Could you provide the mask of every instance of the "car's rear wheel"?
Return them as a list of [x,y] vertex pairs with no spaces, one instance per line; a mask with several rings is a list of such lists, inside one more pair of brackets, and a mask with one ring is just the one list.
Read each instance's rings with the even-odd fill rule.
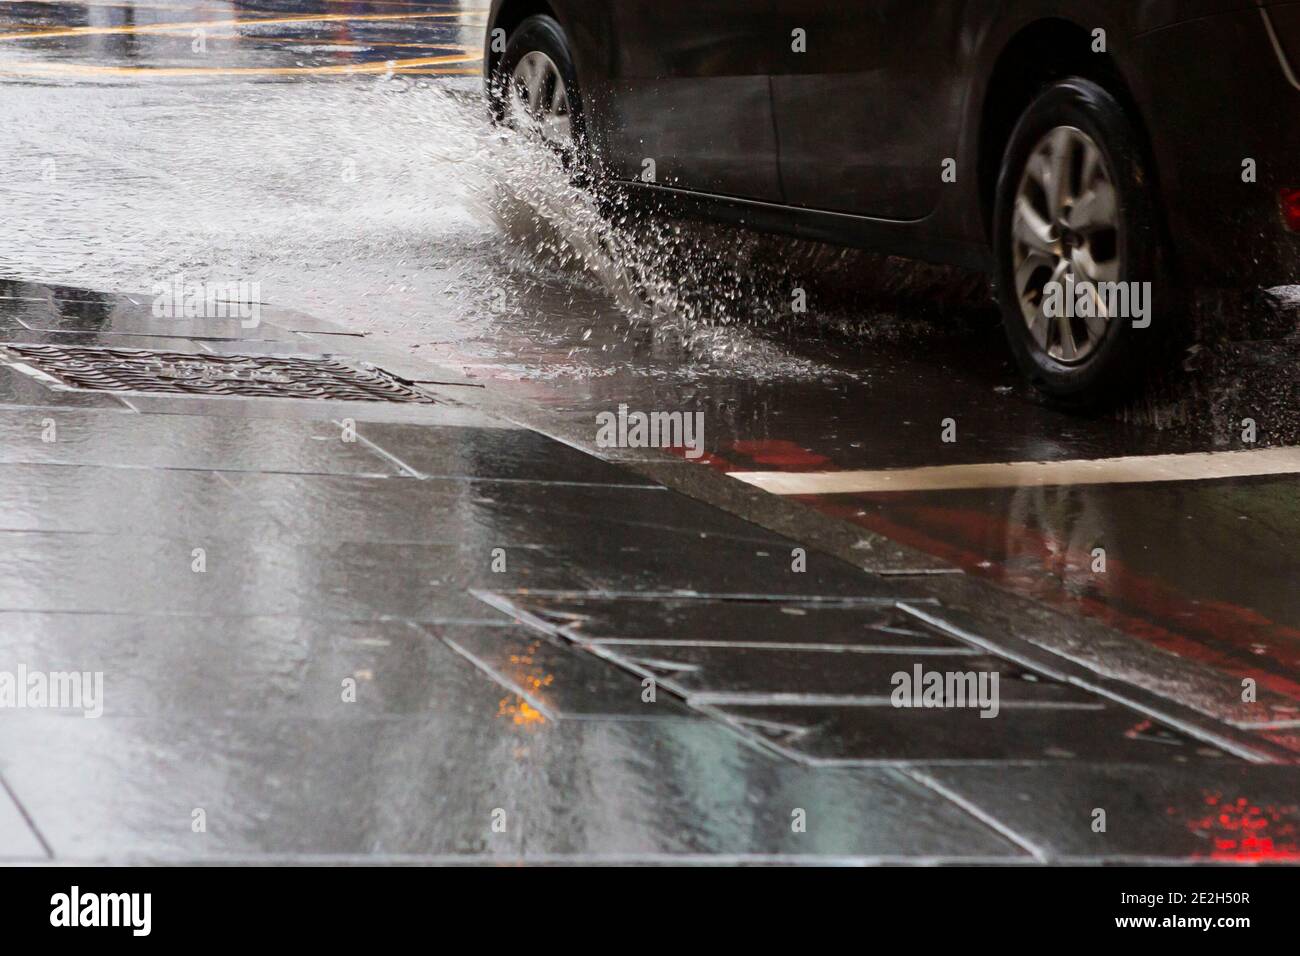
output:
[[1131,392],[1158,351],[1159,338],[1172,318],[1171,285],[1162,278],[1161,236],[1140,138],[1120,102],[1097,83],[1077,78],[1056,82],[1033,101],[1015,127],[1006,150],[997,189],[994,223],[998,271],[998,294],[1008,341],[1020,367],[1041,391],[1059,401],[1077,405],[1107,404]]
[[505,50],[494,72],[490,89],[494,114],[498,120],[554,149],[571,166],[580,167],[585,159],[585,131],[578,81],[568,41],[560,24],[551,16],[535,15],[523,20],[510,36]]

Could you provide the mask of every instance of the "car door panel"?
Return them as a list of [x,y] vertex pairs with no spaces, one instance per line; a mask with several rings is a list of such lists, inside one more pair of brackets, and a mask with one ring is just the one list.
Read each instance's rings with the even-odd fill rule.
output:
[[781,200],[769,76],[779,51],[773,43],[772,16],[777,0],[710,0],[704,4],[673,0],[614,0],[608,13],[613,33],[607,116],[602,131],[607,165],[619,179],[643,179],[651,161],[656,184],[689,190],[770,201]]
[[938,204],[943,159],[955,157],[962,93],[954,63],[961,55],[962,3],[939,0],[784,0],[782,9],[787,35],[796,28],[806,31],[806,52],[787,51],[773,76],[773,108],[778,132],[781,176],[787,201],[794,205],[900,220],[921,219]]

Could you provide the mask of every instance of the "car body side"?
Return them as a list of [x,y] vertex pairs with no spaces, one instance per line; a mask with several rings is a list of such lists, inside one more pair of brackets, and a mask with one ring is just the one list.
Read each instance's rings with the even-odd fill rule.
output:
[[[581,90],[591,153],[600,168],[624,190],[680,210],[767,230],[991,271],[990,228],[993,190],[1010,128],[1043,81],[1079,73],[1101,82],[1124,103],[1147,141],[1147,168],[1179,271],[1195,284],[1300,282],[1300,237],[1283,229],[1277,191],[1300,182],[1300,88],[1287,57],[1300,57],[1300,3],[1247,0],[904,0],[828,0],[795,11],[789,0],[495,0],[490,15],[485,69],[493,68],[492,28],[506,29],[535,12],[555,16],[570,39]],[[918,107],[905,120],[914,141],[894,143],[894,152],[921,170],[881,168],[885,179],[898,176],[884,215],[832,208],[832,203],[787,194],[800,185],[741,162],[747,148],[778,151],[807,139],[805,154],[815,156],[818,144],[853,135],[853,114],[844,131],[818,105],[868,110],[872,104],[843,94],[855,64],[835,61],[814,73],[788,53],[790,30],[808,22],[809,44],[824,43],[831,22],[841,36],[888,25],[900,32],[888,38],[895,76],[907,81],[899,108]],[[726,188],[703,188],[674,176],[670,144],[689,124],[712,125],[718,155],[703,157],[703,168]],[[761,76],[771,96],[799,96],[772,133],[738,115],[762,96]],[[929,204],[916,188],[915,174],[940,182],[940,162],[952,158],[957,181],[934,189]],[[632,130],[623,107],[634,89],[650,90],[657,109],[642,111]],[[654,184],[639,181],[640,164],[657,152],[662,162]],[[693,76],[715,77],[712,85],[666,82]],[[1096,30],[1104,30],[1105,52],[1095,51]],[[1253,161],[1255,182],[1242,177],[1246,161]]]

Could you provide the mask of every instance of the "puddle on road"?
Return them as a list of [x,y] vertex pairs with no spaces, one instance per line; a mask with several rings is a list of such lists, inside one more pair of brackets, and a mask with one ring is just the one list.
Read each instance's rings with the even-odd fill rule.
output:
[[719,368],[751,378],[809,377],[828,371],[816,360],[791,354],[759,331],[780,319],[778,294],[761,288],[761,271],[731,265],[685,225],[662,224],[647,235],[611,227],[547,152],[487,124],[475,80],[449,83],[397,79],[338,83],[122,86],[10,85],[0,103],[0,122],[8,132],[0,153],[10,174],[0,186],[7,224],[0,238],[0,270],[12,276],[122,292],[145,292],[181,273],[187,281],[257,281],[263,301],[291,307],[449,355],[515,369],[521,378],[588,378],[633,369],[650,376],[681,378]]
[[[1123,421],[1066,417],[1031,398],[1009,363],[979,282],[925,267],[895,265],[855,252],[664,220],[621,232],[599,216],[550,155],[487,125],[476,81],[356,80],[298,84],[6,85],[0,98],[0,274],[109,291],[146,293],[181,272],[189,281],[260,282],[262,299],[401,341],[434,360],[543,384],[529,394],[566,414],[591,422],[592,412],[630,400],[642,409],[707,409],[707,446],[729,460],[865,468],[933,464],[939,421],[960,415],[963,443],[942,452],[972,460],[1049,460],[1202,449],[1196,438],[1151,430],[1150,423],[1214,425],[1211,446],[1228,446],[1246,414],[1261,422],[1261,443],[1286,443],[1300,436],[1300,398],[1291,345],[1221,353],[1189,398],[1179,395]],[[1092,491],[926,512],[913,528],[952,543],[955,519],[976,565],[1003,562],[1039,598],[1044,588],[1072,599],[1071,611],[1110,612],[1083,606],[1110,595],[1070,595],[1055,556],[1077,554],[1099,540],[1091,515],[1130,521],[1133,513],[1181,525],[1176,547],[1147,563],[1135,544],[1131,565],[1161,586],[1149,588],[1139,613],[1176,628],[1201,600],[1252,602],[1293,623],[1293,603],[1276,608],[1228,575],[1221,589],[1200,584],[1214,578],[1196,558],[1246,572],[1258,566],[1234,558],[1260,538],[1223,532],[1212,550],[1173,494],[1138,506],[1115,504]],[[797,321],[789,312],[791,286],[810,277],[814,307]],[[1136,602],[1133,573],[1109,578],[1122,610]],[[1025,575],[1023,557],[1047,553],[1049,582]],[[908,532],[906,502],[888,501],[892,533]],[[1291,528],[1291,513],[1261,512],[1261,526]],[[1165,581],[1191,598],[1171,611]],[[1240,506],[1219,527],[1232,527],[1252,513]],[[873,517],[856,501],[849,521]]]
[[[500,379],[547,383],[535,396],[574,409],[624,400],[682,404],[672,389],[705,385],[715,406],[760,406],[772,400],[766,386],[790,383],[837,392],[831,415],[852,426],[901,392],[908,404],[944,402],[943,415],[977,406],[987,418],[1041,416],[1039,405],[1010,366],[982,279],[852,251],[661,218],[623,227],[598,214],[593,199],[574,187],[551,154],[487,124],[476,78],[401,78],[302,83],[7,84],[0,105],[6,178],[0,184],[6,223],[0,234],[0,272],[18,277],[121,292],[146,292],[182,273],[188,281],[258,282],[263,301],[309,312],[409,345],[428,358]],[[1237,370],[1258,360],[1258,348],[1216,356],[1194,389],[1183,382],[1126,412],[1132,425],[1184,427],[1214,417],[1217,443],[1255,397],[1243,395]],[[1267,405],[1270,444],[1300,433],[1292,376],[1283,375]],[[807,288],[811,305],[804,316],[790,311],[794,287]],[[1273,365],[1291,367],[1292,353],[1283,347]]]

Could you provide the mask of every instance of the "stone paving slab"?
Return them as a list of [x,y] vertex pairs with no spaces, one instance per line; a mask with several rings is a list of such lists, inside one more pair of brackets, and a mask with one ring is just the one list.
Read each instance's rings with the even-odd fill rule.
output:
[[42,384],[32,377],[0,363],[0,411],[5,407],[14,407],[20,410],[38,410],[44,408],[97,408],[126,413],[132,410],[116,396],[110,394],[64,391],[56,391]]
[[[927,768],[914,774],[1014,830],[1048,859],[1110,859],[1114,860],[1187,859],[1246,862],[1273,862],[1300,859],[1300,768],[1289,766],[1211,765],[1201,762],[1192,767],[1098,766]],[[1104,811],[1104,831],[1096,830],[1098,809]]]
[[639,537],[643,544],[663,547],[673,540],[706,540],[716,534],[759,532],[739,522],[711,519],[706,509],[685,508],[683,514],[659,520],[665,495],[661,489],[457,480],[421,480],[399,477],[302,475],[179,469],[139,469],[110,466],[0,463],[0,529],[91,532],[174,537],[203,532],[223,537],[273,541],[384,542],[423,544],[468,544],[475,541],[498,546],[580,543],[594,525]]
[[332,621],[279,617],[181,616],[124,614],[0,613],[0,669],[13,672],[18,661],[30,672],[102,672],[103,698],[99,703],[106,718],[214,718],[246,717],[331,719],[349,721],[380,717],[437,715],[448,703],[480,689],[482,679],[435,636],[404,621]]
[[882,603],[865,609],[860,603],[819,603],[667,598],[656,601],[650,614],[644,601],[593,596],[564,598],[529,595],[520,604],[531,614],[555,626],[564,637],[581,644],[663,646],[724,647],[856,649],[881,651],[914,649],[926,653],[967,646],[927,626],[891,605],[897,589],[882,589]]
[[770,546],[781,540],[770,532],[654,487],[573,484],[483,479],[377,480],[347,476],[229,473],[222,475],[248,502],[248,507],[270,516],[292,537],[308,540],[484,544],[494,548],[526,544],[581,548],[597,534],[628,536],[630,544],[652,547],[709,543],[716,539]]
[[25,345],[74,346],[135,350],[156,350],[198,355],[210,354],[212,350],[202,341],[188,338],[88,332],[34,330],[24,327],[0,333],[0,344]]
[[202,470],[140,469],[102,466],[0,463],[0,530],[92,533],[116,535],[151,535],[161,537],[218,536],[230,539],[274,539],[285,531],[265,504],[219,472]]
[[61,302],[95,302],[104,305],[147,307],[152,298],[144,293],[129,294],[115,293],[53,283],[27,281],[10,277],[0,278],[0,301],[33,301],[47,304]]
[[[0,789],[0,855],[45,853],[19,806],[62,860],[739,859],[1025,862],[1089,852],[1075,843],[1067,795],[1022,821],[980,771],[1034,770],[1104,792],[1095,775],[1139,765],[1144,773],[1233,774],[1243,763],[1134,711],[925,622],[952,615],[922,582],[884,578],[825,555],[499,416],[474,383],[318,319],[270,310],[262,327],[154,320],[145,299],[1,284],[0,340],[165,343],[168,350],[251,355],[328,354],[371,362],[412,380],[447,381],[431,406],[56,391],[0,365],[0,669],[103,671],[104,716],[89,720],[68,712],[0,711],[0,774],[11,790],[15,824]],[[981,721],[977,709],[898,709],[886,705],[893,674],[917,664],[937,670],[997,670],[1002,679],[999,717]],[[1179,834],[1152,838],[1175,854],[1200,852]],[[359,440],[345,441],[341,419],[355,419]],[[491,829],[495,810],[511,821],[501,834]],[[644,701],[645,677],[655,677],[655,703]],[[206,814],[206,833],[192,829],[195,809]]]
[[[0,606],[21,610],[110,611],[120,613],[154,613],[161,609],[176,613],[298,616],[351,619],[386,616],[414,620],[438,620],[444,607],[454,606],[460,618],[483,603],[468,591],[492,585],[507,588],[638,590],[714,585],[723,590],[746,586],[762,591],[785,587],[792,593],[817,594],[832,586],[852,583],[854,576],[787,575],[783,566],[772,567],[749,546],[718,546],[689,558],[673,548],[617,552],[539,547],[515,547],[506,552],[504,570],[493,571],[497,543],[491,540],[464,544],[330,543],[234,539],[210,532],[177,538],[137,535],[0,532]],[[203,549],[203,571],[195,571],[195,548]]]
[[[0,609],[153,614],[255,616],[277,615],[320,619],[365,620],[388,617],[412,620],[477,619],[486,615],[482,604],[448,573],[488,576],[488,555],[484,555],[482,572],[462,569],[463,559],[454,546],[382,545],[297,546],[203,535],[200,539],[0,531]],[[549,560],[539,562],[542,571],[553,578],[564,573]],[[203,572],[195,571],[195,547],[203,548]],[[515,580],[528,580],[525,566]]]
[[655,721],[675,719],[701,719],[700,713],[688,709],[668,693],[647,698],[642,682],[623,669],[613,668],[600,658],[569,646],[558,645],[541,633],[526,629],[477,628],[460,625],[429,626],[429,630],[504,689],[523,697],[530,707],[550,719],[597,719]]
[[218,340],[270,341],[283,343],[290,348],[303,343],[300,336],[269,323],[246,324],[238,318],[173,318],[157,317],[135,310],[127,314],[110,310],[106,313],[94,303],[86,303],[80,306],[63,307],[57,312],[44,315],[20,315],[19,319],[25,327],[37,331],[127,336],[144,336],[187,339],[193,341]]
[[740,723],[794,758],[833,764],[1053,763],[1096,762],[1167,764],[1209,760],[1235,764],[1239,761],[1183,734],[1161,726],[1122,707],[1103,704],[1050,706],[1005,702],[997,717],[985,720],[975,708],[927,708],[903,709],[887,706],[804,705],[725,702],[708,709]]
[[[436,717],[344,721],[255,717],[203,720],[7,716],[0,720],[0,768],[61,860],[108,861],[258,859],[273,857],[349,856],[373,860],[444,855],[507,860],[576,855],[588,860],[692,856],[777,855],[800,858],[1025,860],[1025,851],[970,814],[912,781],[886,771],[814,771],[759,753],[715,722],[524,721],[501,707],[501,690],[484,679],[479,695],[450,701]],[[798,834],[791,826],[795,809],[806,811],[807,831]],[[504,810],[505,832],[492,832],[493,810]],[[194,811],[204,811],[206,832],[193,832]]]
[[611,485],[647,485],[645,479],[532,431],[482,430],[471,434],[400,423],[367,423],[357,429],[359,434],[423,477],[451,477],[464,476]]
[[[530,431],[515,429],[369,423],[355,427],[356,440],[347,440],[343,426],[330,421],[275,419],[245,419],[204,415],[119,414],[87,409],[32,410],[0,407],[0,461],[164,468],[198,468],[239,471],[393,475],[406,473],[399,461],[428,477],[450,477],[646,487],[647,481]],[[48,418],[56,424],[52,442],[41,439]]]
[[[1043,661],[1055,671],[1069,671],[1094,686],[1102,686],[1144,707],[1161,709],[1179,719],[1212,727],[1216,735],[1252,721],[1290,721],[1298,716],[1292,699],[1260,683],[1257,701],[1244,702],[1241,679],[1148,642],[1133,640],[1084,616],[1066,617],[1036,602],[1008,597],[988,583],[942,578],[928,582],[926,590],[942,603],[945,624],[966,634],[983,635],[999,646],[1004,654],[1024,655]],[[1233,734],[1234,742],[1269,759],[1293,760],[1297,750],[1291,747],[1271,754],[1259,747],[1256,734]]]
[[338,422],[348,419],[358,422],[392,422],[454,427],[512,430],[519,427],[470,408],[449,402],[427,405],[397,403],[338,401],[320,402],[262,397],[252,398],[132,394],[122,396],[123,403],[138,412],[149,414],[173,414],[260,419],[270,418],[316,420]]
[[[564,575],[527,555],[529,581],[515,582],[502,575],[491,578],[461,576],[467,586],[506,591],[515,586],[534,590],[560,589],[608,596],[629,595],[678,597],[717,594],[744,599],[752,595],[839,598],[870,595],[882,585],[853,568],[832,562],[814,563],[804,572],[791,572],[788,551],[773,546],[717,538],[700,548],[684,548],[679,540],[662,547],[632,547],[618,541],[590,535],[582,546],[547,549],[551,559],[564,564]],[[578,535],[582,530],[580,526],[565,534]]]
[[[899,650],[822,645],[818,650],[798,646],[801,619],[780,614],[779,602],[768,602],[767,632],[787,635],[781,646],[710,641],[707,631],[674,632],[675,641],[600,641],[602,621],[592,636],[581,630],[586,621],[572,598],[494,594],[484,599],[538,627],[583,648],[719,717],[793,760],[847,764],[1009,761],[1075,761],[1082,759],[1182,760],[1224,755],[1078,686],[1013,663],[965,642]],[[987,698],[935,701],[931,707],[901,708],[893,707],[894,679],[900,673],[915,677],[915,671],[998,676],[997,707],[991,707]],[[840,612],[856,612],[870,623],[899,608],[863,603]],[[912,629],[934,632],[912,612],[908,614]],[[635,602],[603,600],[603,608]]]
[[593,646],[595,654],[636,672],[655,677],[665,686],[693,701],[741,701],[760,697],[790,699],[795,697],[856,699],[871,705],[887,705],[895,688],[894,675],[901,673],[911,678],[915,668],[946,673],[998,674],[998,696],[1004,702],[1052,705],[1085,704],[1096,701],[1096,697],[1074,686],[1047,680],[1001,660],[968,648],[950,648],[938,653],[860,651],[845,649],[830,651],[814,650],[621,644]]
[[[84,409],[31,409],[0,408],[0,462],[46,463],[164,469],[202,469],[315,473],[399,475],[401,468],[363,442],[344,442],[341,429],[327,423],[266,420],[218,419],[206,416],[157,416]],[[53,433],[47,430],[47,419],[55,425]]]

